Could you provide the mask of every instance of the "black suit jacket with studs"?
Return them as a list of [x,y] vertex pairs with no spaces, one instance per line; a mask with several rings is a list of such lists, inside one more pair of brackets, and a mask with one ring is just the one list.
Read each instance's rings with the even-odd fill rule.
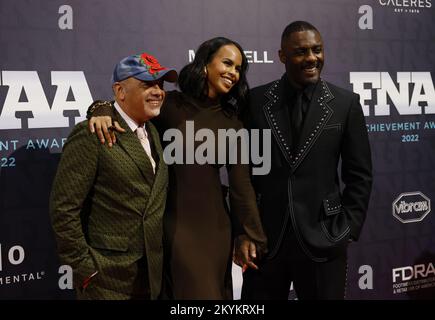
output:
[[302,250],[314,261],[322,261],[341,253],[346,249],[349,239],[358,240],[365,219],[372,185],[372,176],[371,153],[365,121],[358,95],[333,85],[321,79],[315,89],[304,123],[296,149],[292,153],[289,108],[284,102],[285,75],[280,79],[253,89],[250,93],[250,105],[245,116],[245,127],[253,129],[271,129],[271,169],[270,174],[253,176],[252,180],[255,190],[264,228],[268,238],[269,250],[269,258],[275,256],[279,249],[285,232],[291,227]]

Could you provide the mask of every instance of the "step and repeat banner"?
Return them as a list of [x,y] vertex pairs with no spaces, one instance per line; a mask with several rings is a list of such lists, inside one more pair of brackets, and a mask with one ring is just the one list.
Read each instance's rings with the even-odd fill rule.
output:
[[[324,79],[360,94],[372,148],[374,168],[374,182],[368,215],[360,241],[349,246],[347,299],[412,299],[435,298],[435,215],[431,206],[435,196],[435,92],[434,88],[435,64],[435,0],[308,0],[304,1],[288,0],[163,0],[159,1],[137,0],[122,1],[108,0],[67,1],[63,0],[1,0],[0,5],[0,299],[75,299],[70,267],[59,262],[48,212],[48,201],[51,185],[65,140],[73,126],[84,119],[87,108],[94,99],[111,99],[111,75],[114,65],[125,56],[145,51],[158,57],[162,64],[180,69],[192,59],[199,44],[212,37],[223,36],[234,39],[241,44],[250,63],[248,78],[251,88],[280,78],[285,69],[278,59],[281,33],[287,24],[295,20],[306,20],[315,25],[323,36],[325,51]],[[233,268],[235,298],[240,296],[241,277],[239,269]],[[289,290],[289,299],[295,298],[292,286]]]

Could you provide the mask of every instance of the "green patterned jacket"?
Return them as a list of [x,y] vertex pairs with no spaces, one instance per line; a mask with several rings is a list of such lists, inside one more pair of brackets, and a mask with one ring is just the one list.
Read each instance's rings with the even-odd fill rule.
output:
[[[73,267],[74,284],[78,298],[109,299],[126,299],[130,297],[138,271],[137,261],[146,255],[151,299],[156,299],[161,291],[163,257],[162,240],[162,220],[166,199],[168,180],[168,173],[157,131],[150,121],[146,124],[158,156],[157,160],[156,174],[152,174],[152,166],[137,137],[129,128],[121,116],[117,114],[119,124],[128,131],[117,135],[117,143],[111,148],[101,144],[96,135],[89,132],[87,121],[79,123],[72,131],[65,144],[54,182],[50,199],[50,213],[58,247],[58,252],[62,262]],[[84,291],[82,287],[83,281],[97,270],[98,272]]]

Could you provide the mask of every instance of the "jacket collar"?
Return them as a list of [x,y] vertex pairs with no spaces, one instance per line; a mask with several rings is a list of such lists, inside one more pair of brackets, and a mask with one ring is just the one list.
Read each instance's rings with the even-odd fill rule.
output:
[[[115,112],[115,116],[121,127],[125,128],[126,132],[117,135],[119,144],[132,159],[133,161],[139,169],[146,181],[149,185],[153,185],[155,176],[153,172],[152,166],[150,161],[145,152],[136,134],[132,131],[123,118],[116,110]],[[160,164],[156,167],[156,174]],[[162,158],[160,154],[158,158]]]
[[333,114],[333,109],[327,104],[334,98],[326,82],[321,78],[313,93],[311,101],[300,136],[300,139],[294,154],[291,153],[292,146],[291,133],[288,113],[288,109],[284,102],[284,94],[287,87],[285,73],[282,78],[273,82],[265,92],[266,100],[263,109],[266,119],[277,143],[285,159],[294,171],[307,155],[318,138],[324,127]]

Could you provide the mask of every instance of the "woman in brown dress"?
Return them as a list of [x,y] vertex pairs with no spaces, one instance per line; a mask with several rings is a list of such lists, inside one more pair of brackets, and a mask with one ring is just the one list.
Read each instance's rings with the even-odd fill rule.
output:
[[[181,148],[183,152],[182,163],[169,164],[169,185],[167,205],[164,219],[165,231],[165,241],[166,279],[163,295],[174,299],[232,299],[231,269],[234,238],[243,239],[252,256],[259,256],[266,251],[266,239],[264,235],[249,175],[249,165],[240,163],[229,164],[227,155],[226,167],[228,175],[229,191],[229,208],[227,207],[220,179],[220,167],[224,164],[218,164],[218,129],[231,129],[240,130],[243,126],[238,117],[241,109],[245,106],[248,90],[246,75],[248,64],[240,45],[233,41],[219,36],[205,42],[197,49],[194,61],[181,70],[178,83],[181,91],[168,92],[159,116],[153,121],[165,141],[164,133],[169,129],[178,129],[184,137]],[[211,130],[215,137],[215,160],[200,164],[195,158],[192,164],[186,162],[188,153],[192,154],[203,141],[190,141],[193,145],[189,148],[188,133],[193,126],[195,134],[201,129]],[[245,259],[244,262],[255,267],[251,260]],[[240,142],[236,148],[240,156]],[[174,142],[163,141],[164,146]]]

